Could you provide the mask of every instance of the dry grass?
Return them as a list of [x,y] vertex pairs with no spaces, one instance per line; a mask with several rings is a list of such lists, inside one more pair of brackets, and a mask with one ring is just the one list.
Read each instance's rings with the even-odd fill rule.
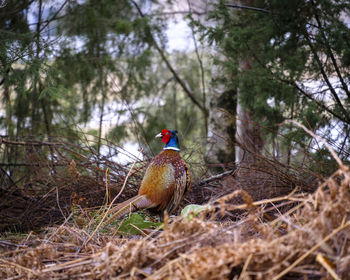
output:
[[[179,217],[165,219],[164,230],[151,232],[141,237],[125,238],[106,232],[98,232],[88,231],[68,222],[58,227],[47,228],[44,234],[27,236],[12,243],[17,249],[2,252],[0,256],[0,278],[5,279],[141,279],[299,279],[350,279],[350,175],[349,168],[342,165],[340,169],[319,186],[313,194],[295,194],[254,202],[245,191],[236,191],[213,202],[207,212],[191,220]],[[292,201],[295,207],[271,220],[266,219],[268,207],[272,205],[278,214],[278,207],[288,201]],[[223,221],[222,217],[235,210],[245,211],[244,219],[237,221]],[[236,205],[228,202],[239,195],[246,203]]]
[[[65,166],[43,181],[43,185],[51,187],[45,197],[50,198],[45,205],[55,204],[62,205],[65,199],[76,206],[54,210],[66,216],[59,226],[44,227],[40,232],[30,232],[26,234],[2,234],[0,240],[0,279],[210,279],[350,279],[350,170],[333,154],[339,166],[338,170],[327,179],[323,179],[316,189],[312,185],[304,184],[298,173],[271,161],[262,159],[262,170],[251,166],[245,170],[247,176],[237,182],[233,176],[222,177],[218,180],[204,180],[206,186],[197,182],[197,187],[207,190],[191,192],[200,201],[210,201],[208,209],[193,218],[165,216],[163,229],[142,231],[142,235],[132,236],[121,236],[117,226],[105,225],[112,211],[112,198],[126,199],[120,196],[126,184],[139,185],[140,174],[144,164],[140,163],[132,168],[118,167],[113,170],[113,163],[104,164],[103,170],[82,159],[76,163],[62,157],[60,162],[64,161]],[[210,183],[216,185],[218,189],[224,189],[225,195],[213,194]],[[260,199],[259,187],[261,192],[268,193],[268,199]],[[92,180],[92,174],[101,179]],[[87,173],[81,175],[79,168]],[[60,189],[59,197],[54,191]],[[91,202],[101,206],[96,208]],[[37,201],[30,201],[33,206]]]

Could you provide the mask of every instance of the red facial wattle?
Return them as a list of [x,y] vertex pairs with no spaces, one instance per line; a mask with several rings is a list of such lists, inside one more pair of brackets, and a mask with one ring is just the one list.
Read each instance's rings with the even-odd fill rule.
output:
[[166,144],[170,140],[171,132],[165,129],[163,129],[161,135],[162,133],[163,138],[162,136],[162,142]]

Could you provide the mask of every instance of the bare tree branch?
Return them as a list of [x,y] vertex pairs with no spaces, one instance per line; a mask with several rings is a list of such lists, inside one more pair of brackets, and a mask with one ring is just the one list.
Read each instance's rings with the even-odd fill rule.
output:
[[346,120],[348,120],[345,122],[349,123],[350,121],[350,117],[348,113],[344,107],[339,97],[328,78],[328,77],[324,69],[321,61],[313,45],[307,32],[306,30],[304,34],[310,48],[318,65],[323,78],[327,85],[335,100],[340,107]]
[[10,145],[15,145],[32,146],[52,146],[63,145],[62,143],[56,142],[35,141],[31,140],[32,141],[15,141],[7,140],[2,137],[0,137],[0,146],[2,143]]
[[254,7],[241,5],[227,4],[224,5],[224,6],[232,8],[243,9],[251,10],[265,13],[271,13],[271,11],[261,8]]
[[59,8],[55,13],[55,14],[52,15],[51,18],[46,21],[41,21],[41,23],[45,23],[41,28],[39,32],[43,31],[51,22],[58,19],[59,18],[61,18],[65,16],[58,17],[58,15],[63,9],[65,7],[69,0],[65,0]]
[[[169,61],[166,56],[162,49],[159,46],[151,32],[149,30],[149,35],[151,39],[153,44],[161,56],[168,68],[187,95],[196,106],[207,116],[208,112],[206,108],[196,99],[194,95],[183,80],[182,80]],[[138,5],[135,1],[132,1],[138,12],[141,17],[145,17]]]
[[235,169],[231,170],[229,170],[219,174],[217,174],[202,180],[192,185],[194,186],[191,187],[195,187],[204,185],[209,183],[220,179],[224,177],[229,176],[234,174]]
[[149,17],[156,16],[165,16],[181,14],[186,15],[190,14],[194,14],[200,16],[207,14],[207,12],[201,12],[193,10],[194,11],[187,10],[189,11],[183,10],[185,11],[179,11],[167,12],[155,13],[144,15],[147,16],[151,16]]

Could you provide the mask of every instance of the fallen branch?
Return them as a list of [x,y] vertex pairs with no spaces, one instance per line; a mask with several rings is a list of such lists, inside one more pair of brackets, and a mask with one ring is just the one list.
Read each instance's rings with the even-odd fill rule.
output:
[[205,179],[198,182],[191,187],[194,187],[201,186],[206,184],[217,180],[230,175],[233,175],[235,170],[230,170],[219,174],[211,176],[211,177]]

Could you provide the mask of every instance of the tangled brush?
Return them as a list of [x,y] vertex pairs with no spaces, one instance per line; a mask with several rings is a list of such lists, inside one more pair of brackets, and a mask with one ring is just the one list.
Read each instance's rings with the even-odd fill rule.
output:
[[[13,249],[0,252],[0,279],[187,279],[344,279],[350,279],[350,170],[333,154],[339,166],[338,170],[327,179],[320,183],[316,191],[310,194],[292,192],[288,195],[258,201],[254,201],[248,193],[242,190],[237,190],[210,203],[206,209],[197,215],[172,218],[166,216],[161,230],[142,231],[142,236],[121,236],[116,229],[109,231],[102,227],[81,228],[67,218],[61,226],[48,228],[41,234],[31,233],[16,242],[0,241],[0,246]],[[239,212],[242,218],[234,220],[230,218],[233,212]],[[287,204],[292,205],[285,213],[282,209]],[[244,201],[235,203],[231,201]]]
[[[129,239],[113,236],[100,232],[90,239],[89,243],[83,244],[89,237],[89,233],[66,224],[58,228],[49,228],[37,247],[31,248],[21,248],[1,254],[0,267],[0,275],[3,279],[13,277],[36,279],[48,278],[53,279],[107,279],[112,278],[125,279],[290,279],[303,276],[327,279],[350,279],[350,174],[348,166],[342,167],[318,187],[316,192],[310,195],[294,194],[269,200],[252,202],[248,194],[242,191],[237,191],[219,199],[198,216],[191,219],[180,217],[172,220],[166,216],[163,231],[154,231],[142,237]],[[277,213],[279,202],[293,201],[297,204],[287,212],[279,215],[271,221],[266,220],[266,205],[275,205]],[[238,221],[222,221],[221,217],[228,212],[238,210],[246,209],[246,217]],[[226,203],[234,196],[241,196],[246,203],[237,205]]]

